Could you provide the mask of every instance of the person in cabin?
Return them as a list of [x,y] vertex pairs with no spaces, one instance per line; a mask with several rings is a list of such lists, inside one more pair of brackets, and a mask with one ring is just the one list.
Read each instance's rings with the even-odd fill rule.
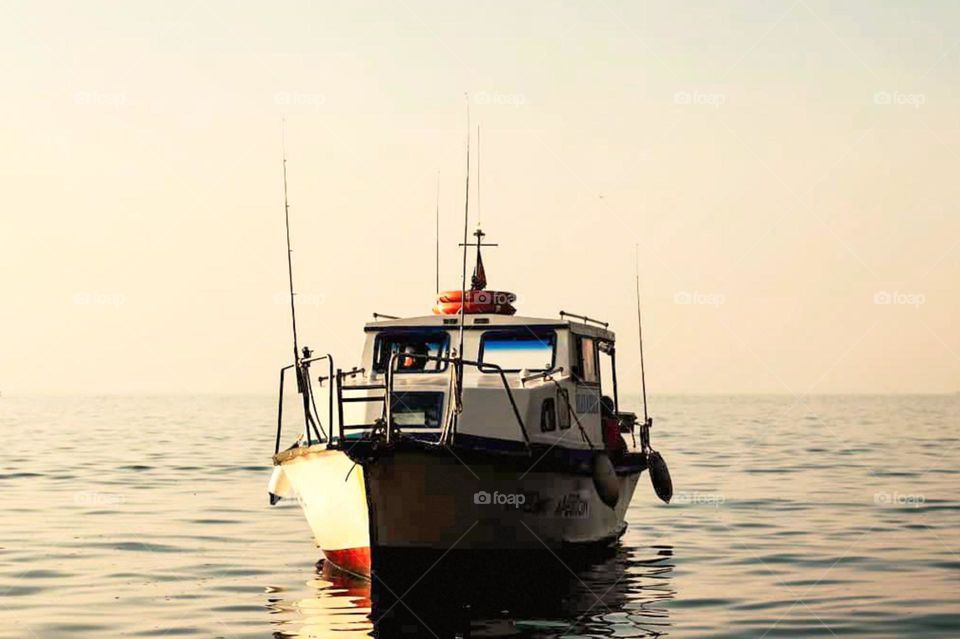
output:
[[605,447],[612,457],[616,457],[623,454],[627,449],[627,445],[620,432],[620,426],[618,417],[617,417],[613,400],[608,395],[601,398],[601,427]]
[[421,356],[428,355],[429,349],[426,343],[420,342],[415,342],[405,346],[403,351],[406,356],[400,358],[399,369],[408,372],[421,372],[425,370],[428,360]]

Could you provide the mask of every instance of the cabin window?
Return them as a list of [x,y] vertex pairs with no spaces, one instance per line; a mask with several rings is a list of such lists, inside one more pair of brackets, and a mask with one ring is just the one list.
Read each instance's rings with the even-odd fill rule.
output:
[[555,401],[553,397],[544,399],[541,409],[541,431],[547,432],[556,430],[557,426]]
[[571,421],[569,397],[567,390],[560,386],[557,390],[557,400],[558,408],[557,419],[560,430],[571,428]]
[[582,336],[576,336],[576,344],[575,361],[573,365],[573,372],[575,377],[581,382],[591,384],[599,384],[599,363],[597,345],[593,338]]
[[498,370],[491,365],[499,366],[505,372],[515,372],[526,370],[533,372],[550,370],[554,368],[555,357],[556,335],[553,331],[536,331],[526,328],[520,328],[515,330],[505,331],[490,331],[483,334],[481,338],[479,361],[484,372],[494,372]]
[[391,401],[391,417],[394,425],[403,428],[426,428],[435,429],[441,427],[443,416],[442,410],[444,393],[438,392],[394,392]]
[[396,358],[396,373],[431,373],[446,370],[446,362],[426,359],[422,356],[437,357],[447,357],[449,349],[449,335],[444,331],[391,331],[378,334],[375,342],[373,372],[385,373],[394,354],[402,354]]

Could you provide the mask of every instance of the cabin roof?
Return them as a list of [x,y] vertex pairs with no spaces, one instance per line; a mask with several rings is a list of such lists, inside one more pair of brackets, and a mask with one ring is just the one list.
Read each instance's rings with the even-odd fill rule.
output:
[[[615,341],[615,333],[600,326],[566,319],[513,316],[498,314],[466,314],[465,319],[465,330],[484,330],[494,328],[523,327],[568,328],[577,334]],[[370,322],[365,325],[365,332],[374,332],[394,328],[438,328],[455,329],[459,327],[459,315],[426,315],[406,318],[382,320]]]

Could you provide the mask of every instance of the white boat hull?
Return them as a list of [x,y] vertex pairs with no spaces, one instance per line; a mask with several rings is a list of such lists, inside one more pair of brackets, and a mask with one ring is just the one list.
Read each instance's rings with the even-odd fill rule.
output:
[[340,450],[328,450],[323,444],[306,448],[294,448],[276,455],[275,477],[271,481],[271,486],[282,486],[286,481],[302,508],[315,540],[327,560],[342,569],[361,574],[370,574],[370,542],[363,468],[352,461]]

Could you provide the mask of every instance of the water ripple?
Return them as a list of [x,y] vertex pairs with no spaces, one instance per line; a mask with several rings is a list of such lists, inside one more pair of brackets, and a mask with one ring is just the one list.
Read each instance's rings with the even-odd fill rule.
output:
[[956,434],[957,397],[822,397],[798,404],[791,398],[656,398],[655,444],[667,456],[678,492],[674,505],[662,505],[652,495],[645,477],[628,512],[629,529],[615,553],[583,564],[488,570],[441,561],[399,604],[385,587],[314,565],[319,556],[295,502],[267,507],[265,488],[273,442],[273,399],[268,397],[25,399],[4,397],[0,427],[31,436],[9,438],[0,470],[5,505],[0,512],[0,637],[344,637],[602,637],[741,638],[810,637],[955,637],[960,627],[958,536],[960,521],[955,476],[960,473],[960,438]]

